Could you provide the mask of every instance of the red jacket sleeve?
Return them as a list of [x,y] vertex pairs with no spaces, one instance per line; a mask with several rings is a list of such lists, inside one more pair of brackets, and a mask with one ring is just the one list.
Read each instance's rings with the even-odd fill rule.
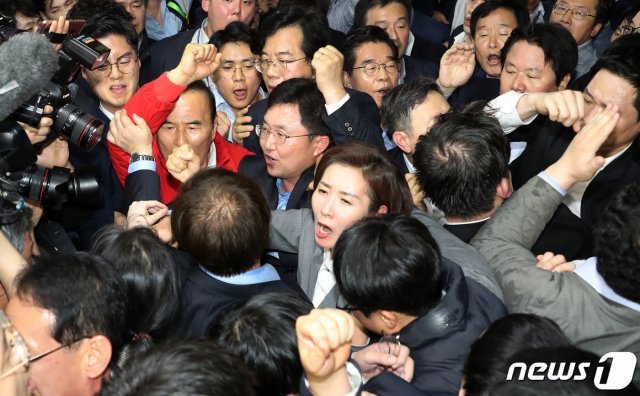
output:
[[[125,105],[124,108],[129,116],[136,114],[145,120],[154,135],[163,123],[179,97],[186,87],[174,84],[168,78],[166,72],[157,79],[141,87]],[[123,186],[128,172],[129,155],[117,146],[108,142],[108,147],[112,163],[119,180]],[[154,144],[154,156],[161,155]]]

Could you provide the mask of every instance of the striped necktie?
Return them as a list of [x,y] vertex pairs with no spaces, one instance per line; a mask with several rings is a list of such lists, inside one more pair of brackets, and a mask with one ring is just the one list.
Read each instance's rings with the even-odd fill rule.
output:
[[186,30],[188,26],[188,11],[190,10],[185,9],[187,5],[179,0],[167,0],[166,3],[167,9],[178,18],[182,22],[182,26],[180,32]]

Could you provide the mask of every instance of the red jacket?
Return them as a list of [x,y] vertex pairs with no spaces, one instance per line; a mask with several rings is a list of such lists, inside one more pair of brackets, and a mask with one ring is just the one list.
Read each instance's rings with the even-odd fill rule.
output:
[[[173,84],[164,73],[157,79],[141,87],[126,104],[124,108],[129,116],[136,114],[145,120],[154,135],[163,123],[181,94],[187,87]],[[216,148],[216,166],[236,172],[243,157],[252,153],[246,149],[230,142],[214,131],[213,141]],[[166,167],[166,160],[162,155],[158,147],[156,138],[153,142],[153,154],[156,159],[157,169],[160,179],[160,195],[163,203],[171,202],[175,197],[180,186],[181,182],[171,176]],[[112,163],[116,173],[123,186],[128,173],[129,155],[116,145],[108,142],[108,147]]]

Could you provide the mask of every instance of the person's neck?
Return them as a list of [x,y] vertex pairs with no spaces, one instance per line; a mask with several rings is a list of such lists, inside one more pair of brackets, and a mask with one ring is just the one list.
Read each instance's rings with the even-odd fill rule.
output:
[[299,175],[298,177],[294,178],[282,179],[282,183],[283,191],[286,192],[291,192],[294,188],[298,181],[300,177]]
[[396,334],[403,330],[406,327],[418,318],[417,316],[409,315],[400,313],[396,313],[397,320],[396,325],[393,329],[390,329],[390,334]]
[[447,216],[445,213],[445,218],[446,222],[450,224],[463,223],[468,223],[481,221],[490,218],[494,212],[498,209],[505,200],[497,195],[494,198],[493,208],[489,211],[478,214],[474,216],[467,217],[463,217]]

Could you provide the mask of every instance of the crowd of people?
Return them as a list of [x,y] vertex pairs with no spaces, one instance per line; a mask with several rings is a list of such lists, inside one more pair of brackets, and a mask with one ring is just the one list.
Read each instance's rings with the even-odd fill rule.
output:
[[65,37],[73,25],[111,51],[104,63],[80,69],[72,83],[75,106],[105,124],[101,141],[89,151],[56,134],[52,106],[47,106],[38,125],[15,121],[38,153],[37,166],[96,170],[100,196],[98,202],[68,201],[59,209],[22,197],[10,221],[1,218],[0,247],[0,395],[360,395],[597,395],[607,392],[636,395],[640,387],[640,2],[625,0],[269,0],[0,0],[0,14],[26,33]]

